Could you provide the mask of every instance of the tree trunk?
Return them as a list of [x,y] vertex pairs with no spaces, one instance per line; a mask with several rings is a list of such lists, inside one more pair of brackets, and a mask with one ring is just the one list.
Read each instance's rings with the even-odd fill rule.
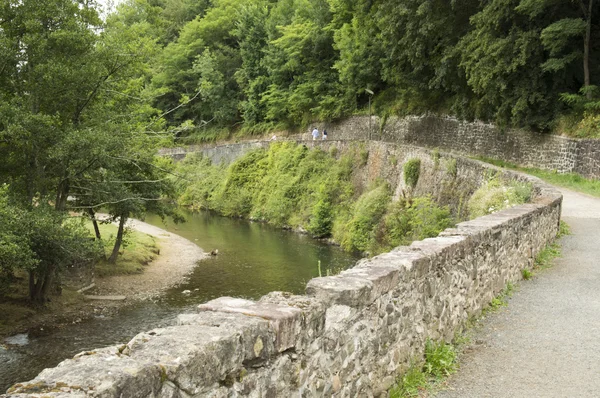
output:
[[55,206],[55,210],[62,211],[66,210],[67,199],[69,194],[70,188],[70,183],[68,177],[65,177],[58,185]]
[[35,280],[35,276],[33,271],[29,271],[29,292],[30,300],[33,301],[35,300],[35,293],[36,287]]
[[[583,59],[584,65],[583,64],[584,74],[584,86],[586,89],[589,88],[590,84],[589,57],[590,55],[591,27],[592,23],[592,16],[593,0],[589,0],[586,22],[586,31],[584,41],[584,55]],[[586,93],[586,98],[590,100],[592,99],[592,93],[588,90]]]
[[44,276],[43,280],[40,281],[41,285],[39,290],[39,294],[38,301],[42,303],[47,301],[48,293],[52,284],[55,270],[55,266],[51,266],[46,272]]
[[95,233],[96,239],[101,240],[101,236],[97,220],[95,216],[95,213],[93,209],[91,208],[88,209],[88,214],[89,214],[92,221]]
[[119,224],[118,231],[114,247],[111,255],[108,260],[108,262],[112,264],[116,263],[116,262],[120,247],[122,243],[124,227],[124,224],[127,218],[126,214],[121,214]]
[[52,284],[53,280],[54,273],[57,267],[53,265],[48,267],[48,269],[42,275],[38,276],[37,281],[35,279],[35,273],[32,271],[29,272],[29,292],[30,300],[39,303],[45,303],[47,300],[48,293]]

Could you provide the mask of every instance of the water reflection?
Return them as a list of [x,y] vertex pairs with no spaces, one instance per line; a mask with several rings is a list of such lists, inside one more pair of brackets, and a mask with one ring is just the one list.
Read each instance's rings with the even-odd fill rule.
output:
[[[219,249],[218,256],[201,261],[185,283],[169,290],[159,299],[140,303],[123,311],[111,318],[96,318],[41,337],[31,337],[27,345],[0,347],[0,392],[14,383],[32,378],[44,368],[54,366],[62,360],[82,351],[125,342],[138,333],[152,328],[171,325],[179,313],[192,311],[197,304],[225,295],[255,299],[271,291],[279,290],[302,294],[308,280],[318,275],[317,262],[321,261],[322,273],[348,268],[355,262],[357,258],[336,248],[302,235],[287,231],[281,231],[264,224],[221,217],[208,212],[187,214],[188,222],[176,225],[171,222],[163,223],[158,217],[150,216],[144,221],[178,234],[196,243],[206,251]],[[182,294],[186,290],[190,290],[189,294]]]

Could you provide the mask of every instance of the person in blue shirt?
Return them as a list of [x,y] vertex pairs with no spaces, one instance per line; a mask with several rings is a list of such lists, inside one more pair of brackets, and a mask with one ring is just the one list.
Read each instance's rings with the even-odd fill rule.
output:
[[312,132],[312,134],[313,140],[317,140],[317,139],[319,136],[319,132],[317,128],[315,127]]

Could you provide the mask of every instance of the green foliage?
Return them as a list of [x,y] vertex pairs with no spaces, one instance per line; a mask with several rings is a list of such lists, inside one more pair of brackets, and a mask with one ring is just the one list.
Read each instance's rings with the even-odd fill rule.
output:
[[434,166],[436,170],[439,167],[441,156],[439,149],[435,148],[432,152],[431,155],[434,162]]
[[522,269],[521,273],[524,280],[529,280],[533,277],[533,273],[528,269]]
[[375,228],[385,213],[388,204],[390,200],[390,194],[389,187],[383,183],[364,193],[358,198],[351,211],[352,215],[347,221],[341,231],[340,235],[334,234],[334,239],[339,242],[344,249],[351,251],[368,251],[373,247],[376,238],[375,233]]
[[497,311],[502,308],[508,306],[508,300],[512,295],[515,288],[513,284],[510,281],[503,290],[495,297],[492,300],[489,304],[483,311],[483,315],[488,314],[486,313]]
[[319,150],[309,151],[305,146],[288,143],[273,143],[268,150],[259,150],[248,153],[225,169],[211,165],[208,160],[192,157],[180,163],[177,171],[184,177],[179,185],[180,203],[187,206],[212,209],[229,216],[240,216],[263,220],[278,226],[303,226],[315,236],[328,236],[332,227],[334,212],[351,198],[353,190],[350,180],[352,161],[348,159],[341,159],[337,161],[327,153]]
[[427,388],[428,386],[428,381],[426,373],[418,366],[411,366],[398,383],[398,385],[391,389],[389,394],[390,398],[413,398],[420,397]]
[[29,296],[31,300],[44,303],[53,288],[55,277],[69,266],[83,267],[92,265],[99,256],[100,246],[89,239],[89,234],[81,223],[68,222],[65,214],[54,211],[49,205],[42,203],[33,208],[27,209],[11,204],[8,197],[8,186],[4,186],[0,191],[0,282],[6,287],[12,280],[12,276],[19,271],[28,273],[30,277]]
[[180,178],[175,179],[180,203],[186,207],[211,209],[228,216],[245,217],[265,221],[277,226],[302,227],[315,237],[333,237],[344,249],[377,253],[414,240],[434,236],[454,223],[448,208],[439,208],[429,196],[391,204],[391,192],[386,184],[380,183],[361,193],[361,188],[353,184],[353,173],[364,152],[359,148],[337,159],[329,153],[319,150],[309,150],[305,146],[292,143],[275,142],[268,149],[249,152],[227,167],[212,165],[209,160],[193,154],[177,164],[176,173]]
[[561,250],[560,245],[556,243],[552,243],[544,248],[536,257],[534,265],[534,269],[545,269],[549,268],[552,264],[554,259],[558,258],[561,254]]
[[[575,95],[582,86],[589,89],[597,75],[600,57],[592,44],[582,55],[588,26],[590,31],[588,44],[597,39],[599,7],[586,8],[591,2],[561,2],[550,0],[464,1],[460,2],[407,0],[402,2],[327,0],[243,0],[194,1],[190,0],[137,0],[122,4],[107,20],[107,26],[118,26],[126,41],[136,43],[142,40],[153,49],[149,62],[138,75],[140,83],[146,86],[144,101],[147,106],[159,108],[172,128],[188,120],[201,127],[234,128],[245,134],[306,126],[315,120],[334,120],[348,115],[366,113],[371,99],[373,111],[383,117],[428,112],[450,113],[467,118],[478,118],[508,126],[528,126],[538,129],[553,129],[556,118],[574,111],[558,99],[562,95]],[[581,130],[598,130],[593,117],[581,126]],[[10,57],[19,53],[7,46]],[[584,57],[589,72],[584,76]],[[575,112],[579,122],[584,114]],[[199,130],[197,135],[201,136],[209,130]],[[8,74],[3,82],[11,83]],[[195,141],[206,141],[196,136]]]
[[454,178],[457,176],[458,170],[457,166],[457,162],[456,158],[452,158],[448,160],[446,168],[446,172],[452,177]]
[[315,237],[324,237],[330,235],[333,225],[333,207],[330,201],[325,198],[319,200],[314,207],[307,230]]
[[363,148],[360,151],[360,166],[363,167],[367,165],[369,156],[369,151]]
[[470,217],[474,218],[489,214],[510,207],[527,202],[531,198],[532,192],[532,184],[512,181],[504,185],[498,177],[494,177],[484,183],[480,188],[475,191],[469,200],[468,206]]
[[561,220],[559,226],[559,232],[557,236],[558,238],[572,234],[569,226],[565,221]]
[[384,218],[381,228],[378,233],[383,244],[383,249],[388,250],[401,245],[407,245],[414,241],[437,236],[441,231],[454,225],[454,221],[449,209],[446,207],[441,208],[435,204],[431,197],[427,196],[408,201],[406,200],[400,200],[391,204],[390,205]]
[[436,343],[430,340],[426,343],[425,354],[425,360],[424,371],[429,375],[437,379],[448,376],[455,371],[457,366],[456,361],[456,352],[453,346],[442,342]]
[[412,365],[395,387],[390,390],[389,394],[391,398],[400,398],[419,397],[428,390],[432,389],[436,382],[440,382],[444,378],[455,372],[457,368],[457,356],[456,349],[453,345],[442,342],[436,343],[428,339],[425,349],[425,361],[422,366]]
[[413,189],[416,187],[420,174],[421,159],[416,158],[412,158],[407,161],[403,166],[404,176],[404,180],[407,186]]

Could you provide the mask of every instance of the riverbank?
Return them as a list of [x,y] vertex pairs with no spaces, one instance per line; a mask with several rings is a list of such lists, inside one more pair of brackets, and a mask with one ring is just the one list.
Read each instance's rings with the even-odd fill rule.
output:
[[159,240],[160,248],[160,255],[145,268],[143,273],[135,275],[121,275],[105,277],[97,280],[94,294],[102,296],[126,296],[128,301],[137,301],[156,297],[163,291],[185,281],[185,276],[192,271],[199,261],[207,257],[206,253],[194,243],[180,236],[138,220],[130,220],[126,225],[135,230],[155,237]]
[[[139,301],[159,296],[164,290],[184,282],[186,277],[195,267],[199,261],[207,257],[203,250],[191,241],[162,229],[137,220],[130,220],[127,225],[133,230],[150,235],[156,239],[160,248],[160,253],[149,263],[142,267],[144,272],[135,274],[101,277],[95,277],[95,288],[81,293],[69,288],[63,288],[61,296],[53,296],[50,302],[43,306],[32,306],[24,294],[22,299],[7,299],[0,303],[2,310],[2,322],[0,322],[0,341],[8,336],[26,332],[32,335],[40,335],[94,317],[104,317],[113,315],[122,308]],[[95,300],[86,298],[86,295],[103,296],[125,296],[125,300]]]

